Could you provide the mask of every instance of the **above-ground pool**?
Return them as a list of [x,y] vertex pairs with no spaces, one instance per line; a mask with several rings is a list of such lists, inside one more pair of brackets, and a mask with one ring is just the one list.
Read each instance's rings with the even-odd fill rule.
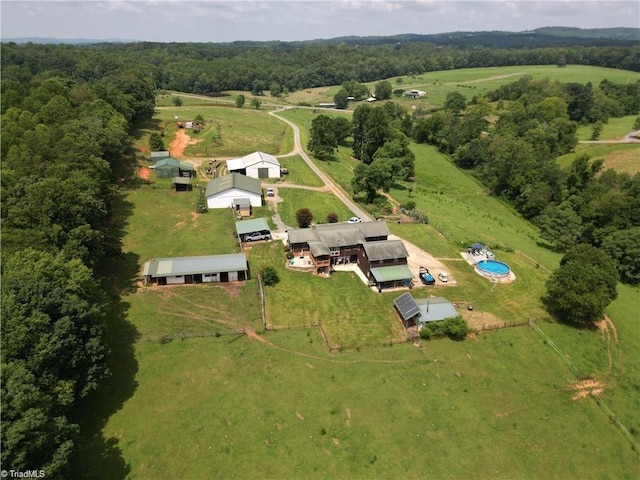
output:
[[486,276],[491,277],[503,277],[508,275],[510,271],[510,267],[505,263],[494,260],[483,260],[476,263],[476,266],[481,273]]

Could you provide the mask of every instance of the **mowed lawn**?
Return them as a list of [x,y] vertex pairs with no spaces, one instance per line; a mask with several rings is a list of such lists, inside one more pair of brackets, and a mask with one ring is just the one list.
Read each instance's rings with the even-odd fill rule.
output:
[[364,284],[354,272],[337,272],[328,277],[315,276],[311,272],[297,271],[285,267],[284,246],[279,240],[270,244],[254,245],[249,249],[249,258],[254,271],[259,271],[266,266],[271,266],[277,269],[280,280],[280,284],[265,289],[267,323],[275,329],[283,329],[322,324],[332,348],[345,348],[352,349],[367,345],[381,345],[405,340],[406,334],[394,311],[393,300],[400,294],[394,293],[378,294]]

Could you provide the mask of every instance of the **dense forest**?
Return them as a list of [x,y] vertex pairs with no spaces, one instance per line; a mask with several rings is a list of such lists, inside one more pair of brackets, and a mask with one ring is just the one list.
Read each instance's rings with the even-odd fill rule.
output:
[[3,79],[23,82],[35,75],[42,78],[59,76],[69,78],[75,82],[94,81],[103,77],[133,69],[140,71],[158,88],[193,93],[208,94],[229,90],[291,92],[307,88],[341,84],[346,81],[370,82],[395,76],[421,74],[425,72],[465,68],[516,65],[580,64],[640,71],[640,46],[560,46],[533,48],[491,48],[478,45],[442,45],[419,41],[399,41],[391,44],[360,44],[344,42],[336,45],[310,42],[240,42],[236,44],[166,44],[145,42],[128,44],[76,45],[45,45],[8,43],[2,45]]
[[1,306],[2,320],[2,447],[1,458],[3,467],[22,471],[36,469],[45,471],[48,478],[69,478],[69,464],[78,432],[73,416],[76,405],[92,391],[106,374],[105,316],[114,300],[107,284],[102,281],[105,259],[117,258],[120,253],[119,229],[113,223],[113,205],[118,196],[117,179],[124,172],[131,156],[130,131],[135,121],[152,116],[155,104],[154,91],[149,80],[137,72],[126,72],[81,85],[66,77],[39,79],[33,77],[17,85],[3,80],[3,100],[12,105],[2,111],[2,290]]
[[[373,81],[396,76],[468,67],[570,63],[640,70],[640,49],[636,46],[556,46],[548,48],[489,48],[476,45],[455,46],[411,41],[372,45],[348,43],[183,44],[64,45],[2,44],[1,118],[2,258],[2,464],[17,470],[45,469],[49,478],[66,478],[79,428],[73,419],[79,401],[87,396],[106,375],[105,318],[115,300],[105,273],[105,260],[120,256],[119,226],[113,216],[121,184],[134,157],[131,147],[131,134],[137,123],[153,116],[157,88],[207,94],[231,89],[292,91],[310,87]],[[580,156],[567,173],[559,170],[552,159],[574,147],[576,123],[599,121],[604,107],[607,115],[638,114],[638,85],[601,84],[597,86],[546,84],[525,79],[468,104],[453,96],[441,112],[417,112],[413,117],[394,107],[363,107],[353,116],[354,157],[361,159],[358,188],[370,198],[377,187],[365,181],[376,173],[386,182],[408,180],[413,173],[413,155],[408,148],[409,139],[435,144],[486,183],[491,192],[512,202],[525,216],[538,223],[554,248],[562,249],[581,240],[610,251],[624,280],[638,282],[638,266],[626,257],[640,237],[640,178],[608,171],[600,174],[601,163]],[[496,123],[490,126],[484,118],[488,100],[502,104]],[[568,230],[559,238],[553,237],[557,224]],[[334,134],[331,149],[345,139]],[[336,124],[334,131],[345,132],[345,126]],[[368,126],[378,128],[379,139]]]

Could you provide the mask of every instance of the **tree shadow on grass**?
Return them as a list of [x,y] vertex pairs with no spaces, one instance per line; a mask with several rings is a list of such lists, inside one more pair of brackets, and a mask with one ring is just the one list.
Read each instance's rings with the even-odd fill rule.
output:
[[[74,478],[91,479],[122,479],[128,477],[131,468],[123,457],[118,437],[105,437],[104,428],[112,415],[121,409],[126,401],[132,397],[137,387],[136,374],[138,370],[138,364],[135,356],[134,345],[139,336],[139,330],[126,317],[131,304],[123,300],[122,294],[135,292],[139,266],[139,255],[130,252],[124,254],[116,255],[106,261],[100,268],[104,289],[109,295],[105,314],[106,318],[105,344],[110,353],[107,359],[109,373],[94,392],[78,406],[75,422],[81,427],[73,462]],[[127,224],[126,219],[131,213],[132,205],[121,197],[115,203],[116,214],[113,219],[114,235],[121,239]]]

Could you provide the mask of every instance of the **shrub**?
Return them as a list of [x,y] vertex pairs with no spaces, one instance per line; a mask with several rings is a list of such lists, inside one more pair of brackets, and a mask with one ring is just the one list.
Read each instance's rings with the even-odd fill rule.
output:
[[406,211],[410,211],[415,209],[416,205],[417,204],[413,201],[409,201],[401,205],[401,208]]
[[454,340],[464,340],[469,330],[465,320],[459,316],[458,317],[446,319],[441,321],[434,322],[430,322],[423,326],[420,332],[420,337],[427,340],[434,338],[438,338],[446,336]]
[[336,212],[332,212],[328,214],[326,219],[327,223],[337,223],[339,220],[339,218]]
[[267,266],[262,270],[261,274],[264,285],[269,286],[275,286],[279,281],[279,277],[275,268],[271,266]]

